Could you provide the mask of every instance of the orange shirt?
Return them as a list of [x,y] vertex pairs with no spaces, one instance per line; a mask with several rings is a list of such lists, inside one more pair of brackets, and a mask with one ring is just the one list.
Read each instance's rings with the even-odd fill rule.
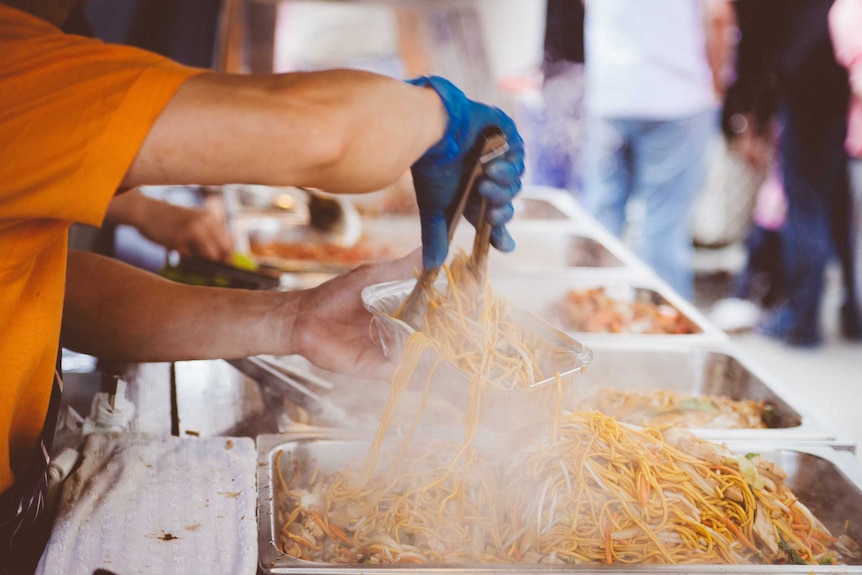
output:
[[33,456],[44,421],[52,385],[59,340],[65,278],[68,227],[75,221],[99,226],[109,202],[131,164],[152,123],[184,80],[205,70],[191,69],[144,51],[65,34],[46,22],[0,3],[0,286],[0,492],[6,491]]

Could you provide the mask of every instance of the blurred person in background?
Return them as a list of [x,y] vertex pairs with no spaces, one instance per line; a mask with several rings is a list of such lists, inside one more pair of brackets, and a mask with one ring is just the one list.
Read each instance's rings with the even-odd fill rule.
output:
[[772,309],[781,299],[781,291],[784,284],[781,247],[781,231],[786,215],[786,199],[784,195],[782,169],[780,157],[754,159],[749,157],[748,161],[760,162],[769,161],[767,177],[757,191],[750,225],[744,243],[746,261],[740,273],[734,278],[730,296],[714,303],[708,317],[721,329],[730,332],[740,332],[749,331],[756,327],[763,317],[766,310]]
[[[723,89],[723,72],[727,55],[725,31],[732,21],[729,3],[717,0],[587,0],[585,20],[585,65],[586,75],[585,110],[583,206],[616,236],[630,235],[634,251],[683,297],[693,298],[693,249],[689,223],[694,201],[704,177],[707,147],[717,130],[717,105]],[[633,199],[641,204],[643,213],[631,230],[627,229]]]
[[822,341],[820,314],[827,265],[835,255],[839,259],[844,294],[840,312],[840,330],[847,339],[859,339],[862,335],[856,289],[850,216],[851,210],[846,154],[844,148],[849,88],[846,71],[836,62],[828,31],[828,14],[832,0],[737,0],[735,4],[740,35],[736,80],[728,90],[723,119],[723,127],[727,137],[738,142],[774,138],[774,123],[778,124],[778,156],[780,160],[782,185],[786,201],[786,214],[780,229],[780,276],[782,281],[776,306],[757,327],[763,334],[795,346],[814,346]]
[[850,158],[850,170],[853,207],[851,225],[851,231],[855,236],[855,272],[857,276],[857,301],[861,298],[859,274],[862,269],[862,0],[836,0],[830,11],[829,18],[830,30],[837,61],[848,70],[851,90],[851,99],[848,115],[848,130],[845,149]]
[[531,160],[533,183],[567,190],[577,196],[581,188],[581,172],[582,112],[584,88],[584,0],[547,0],[542,71],[542,105],[537,128],[532,139]]
[[[418,256],[362,267],[309,290],[259,291],[182,285],[100,255],[68,249],[68,230],[74,221],[100,226],[115,194],[143,185],[216,185],[235,182],[318,187],[339,194],[377,190],[411,171],[420,215],[423,267],[439,267],[448,254],[446,214],[468,166],[467,156],[487,125],[501,128],[511,149],[485,166],[478,190],[487,203],[492,245],[507,252],[515,246],[506,229],[524,168],[523,143],[514,123],[501,110],[473,101],[445,79],[425,76],[405,82],[362,71],[337,70],[275,75],[219,74],[185,66],[146,51],[64,33],[59,29],[80,0],[7,0],[0,3],[0,191],[0,275],[5,283],[0,302],[0,363],[5,382],[0,387],[0,574],[32,573],[50,533],[52,518],[45,506],[48,463],[62,388],[59,345],[106,360],[137,362],[243,357],[261,353],[300,354],[326,369],[386,377],[393,367],[368,335],[370,316],[359,296],[364,286],[414,274]],[[473,197],[464,213],[475,224],[479,199]]]

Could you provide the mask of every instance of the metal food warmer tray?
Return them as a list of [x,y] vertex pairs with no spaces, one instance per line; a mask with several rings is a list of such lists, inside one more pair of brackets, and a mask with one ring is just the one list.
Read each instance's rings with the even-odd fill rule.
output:
[[514,199],[515,214],[513,220],[537,220],[554,221],[567,220],[575,224],[578,228],[590,233],[601,226],[596,221],[575,199],[571,192],[563,189],[540,185],[527,184],[523,186],[522,191]]
[[[718,396],[740,401],[761,402],[766,407],[765,428],[685,427],[691,432],[705,439],[719,441],[752,440],[762,444],[793,443],[825,444],[843,450],[855,451],[855,445],[809,411],[777,380],[761,370],[735,346],[728,343],[691,346],[674,345],[665,341],[643,342],[613,342],[605,340],[587,343],[594,353],[590,366],[575,379],[566,396],[564,407],[571,410],[590,409],[589,401],[582,399],[603,389],[640,392],[652,390],[666,390],[697,401],[700,397]],[[692,405],[692,409],[708,409],[709,406]],[[617,418],[625,421],[624,415]]]
[[[575,233],[590,237],[599,243],[616,256],[622,259],[626,267],[636,270],[640,274],[653,275],[652,270],[635,255],[630,250],[619,237],[613,234],[595,219],[575,198],[569,191],[545,186],[525,186],[521,194],[516,197],[515,202],[516,214],[512,221],[525,221],[531,224],[566,226]],[[547,212],[546,208],[539,211],[540,206],[550,206],[567,216],[567,221],[560,218],[547,218],[545,222],[533,221],[540,218],[519,218],[517,211],[519,207],[524,211],[531,211],[530,203],[536,206],[535,212]],[[519,206],[518,200],[526,203]]]
[[[578,270],[551,270],[540,274],[510,273],[492,270],[490,280],[495,292],[508,298],[514,303],[541,317],[577,339],[587,342],[627,339],[651,341],[664,339],[678,343],[713,343],[727,341],[729,336],[715,326],[692,305],[655,278],[633,272],[624,274],[595,270]],[[607,303],[605,314],[592,314],[588,321],[577,316],[590,301],[577,302],[569,296],[584,299],[591,290],[596,303]],[[651,333],[660,325],[664,333]]]
[[[242,184],[221,186],[221,191],[231,215],[261,214],[293,216],[297,222],[306,220],[301,203],[305,200],[305,195],[296,188]],[[567,191],[546,186],[528,185],[523,187],[521,192],[513,199],[514,209],[513,221],[571,221],[578,225],[593,227],[597,225],[594,221],[573,199]],[[407,213],[382,210],[374,210],[365,216],[369,219],[393,217],[403,217],[414,220],[418,220],[418,210],[413,199],[414,209]],[[369,197],[373,201],[377,195],[388,192],[386,189],[379,192],[346,197],[361,209],[364,198]]]
[[[587,345],[592,351],[592,362],[571,381],[562,406],[566,410],[592,409],[589,398],[606,389],[637,393],[656,391],[678,394],[684,402],[695,402],[691,409],[707,409],[700,405],[702,398],[717,397],[763,405],[763,427],[730,428],[719,423],[703,427],[683,427],[702,438],[716,441],[751,440],[767,444],[794,442],[827,445],[844,450],[855,450],[855,445],[813,414],[778,381],[761,370],[731,345],[722,344],[690,346],[671,345],[660,342],[615,342],[601,341]],[[322,370],[297,357],[278,359],[287,362],[291,373],[297,374],[300,381],[326,382],[326,388],[319,384],[306,387],[311,393],[298,393],[294,386],[281,380],[278,373],[258,370],[253,376],[268,393],[267,407],[280,432],[292,429],[296,423],[331,429],[369,430],[375,428],[382,415],[391,389],[388,381],[363,380]],[[426,398],[422,390],[408,389],[401,394],[402,413],[415,414],[423,404],[422,423],[433,426],[460,424],[466,414],[455,405],[436,393]],[[408,429],[413,422],[412,415],[405,418],[396,413],[392,426]],[[605,412],[626,422],[625,413]],[[271,427],[260,432],[276,431]]]
[[[526,184],[513,200],[514,209],[513,222],[530,221],[552,221],[571,220],[578,224],[585,220],[580,211],[572,208],[570,201],[571,197],[565,190],[544,186]],[[350,201],[354,203],[361,214],[367,218],[402,216],[418,219],[418,208],[416,204],[415,195],[412,189],[394,187],[366,194],[349,195]]]
[[[361,218],[361,237],[357,245],[343,246],[339,237],[314,229],[300,210],[278,208],[274,199],[285,195],[284,189],[261,186],[226,188],[224,192],[231,227],[237,242],[238,250],[254,257],[261,263],[286,272],[301,273],[340,273],[365,262],[402,256],[421,245],[418,217],[414,215],[384,215]],[[492,269],[541,269],[566,268],[637,269],[641,274],[649,271],[621,243],[598,224],[565,191],[527,186],[515,199],[516,213],[508,227],[518,243],[518,249],[507,255],[492,250],[489,264]],[[461,225],[452,245],[469,251],[473,242],[473,231]],[[297,253],[296,245],[309,247],[307,254]]]
[[[721,565],[713,564],[691,565],[497,565],[352,565],[310,562],[289,557],[278,549],[275,535],[277,531],[274,492],[277,480],[275,463],[278,452],[283,452],[280,462],[285,465],[320,466],[323,472],[339,468],[362,452],[366,442],[323,430],[308,429],[300,432],[277,435],[267,435],[258,437],[258,521],[259,567],[261,572],[269,574],[310,574],[353,575],[375,573],[403,573],[435,575],[453,573],[497,574],[536,573],[608,574],[615,573],[672,574],[766,574],[771,573],[808,574],[862,574],[862,565]],[[862,515],[862,464],[849,453],[836,450],[827,446],[799,445],[793,443],[764,445],[756,442],[729,442],[728,447],[737,454],[756,452],[782,467],[788,474],[786,482],[804,504],[830,529],[840,533],[849,524],[847,533],[857,541],[862,539],[862,524],[858,520]]]
[[[648,269],[628,250],[603,233],[602,229],[578,225],[570,221],[523,221],[510,223],[507,227],[516,243],[516,249],[508,253],[491,250],[488,261],[489,270],[496,271],[533,272],[566,269],[596,269],[626,273],[650,274]],[[473,241],[474,233],[468,227],[462,226],[456,230],[452,245],[469,251]]]
[[[419,220],[402,217],[381,217],[363,220],[360,240],[352,246],[343,246],[306,224],[296,223],[292,218],[276,215],[258,214],[240,216],[232,219],[232,228],[240,251],[249,255],[262,264],[285,273],[322,273],[333,274],[345,272],[363,263],[401,257],[421,246]],[[629,274],[638,264],[622,250],[609,249],[598,237],[577,231],[572,224],[565,222],[538,223],[534,222],[515,222],[508,226],[519,247],[509,254],[490,250],[488,264],[491,271],[547,270],[595,268]],[[471,251],[475,234],[471,226],[459,226],[452,243],[453,250]]]

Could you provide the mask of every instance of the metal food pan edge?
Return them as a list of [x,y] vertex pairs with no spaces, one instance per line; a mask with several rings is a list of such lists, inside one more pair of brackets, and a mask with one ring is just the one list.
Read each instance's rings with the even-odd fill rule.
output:
[[[617,238],[597,223],[580,222],[564,220],[543,221],[539,220],[522,220],[513,222],[507,226],[516,243],[516,247],[512,257],[518,255],[518,249],[523,249],[526,240],[525,235],[530,234],[538,236],[568,235],[593,242],[615,260],[615,263],[595,266],[581,264],[570,265],[558,264],[561,269],[588,269],[594,267],[615,269],[620,268],[628,268],[644,274],[650,273],[650,268]],[[547,269],[554,266],[530,264],[524,267],[539,269]],[[464,242],[456,234],[455,243]]]
[[[729,340],[728,335],[717,327],[698,310],[655,277],[639,273],[635,270],[591,270],[587,272],[579,269],[563,269],[544,272],[540,274],[505,271],[497,272],[491,271],[490,281],[496,292],[507,296],[520,290],[529,292],[529,302],[517,297],[510,297],[514,302],[530,311],[547,319],[548,313],[547,307],[560,300],[560,294],[544,300],[542,294],[551,291],[563,294],[571,289],[598,287],[641,289],[651,291],[664,300],[700,330],[696,333],[684,334],[597,333],[579,331],[557,324],[556,327],[582,341],[596,340],[600,341],[625,339],[650,341],[666,339],[670,341],[691,340],[708,344],[720,343]],[[541,305],[540,309],[534,306]]]
[[805,406],[793,392],[776,377],[760,367],[757,362],[742,352],[739,347],[730,340],[716,341],[701,340],[697,343],[687,338],[684,345],[672,336],[656,336],[650,340],[645,337],[635,338],[591,338],[579,333],[577,339],[593,351],[593,358],[600,357],[603,349],[618,351],[632,350],[640,352],[669,353],[713,353],[725,355],[736,362],[769,391],[782,401],[800,417],[801,425],[792,427],[761,429],[688,429],[703,439],[720,442],[753,440],[772,443],[798,442],[814,446],[823,445],[855,452],[856,446],[851,440],[843,436]]
[[[301,440],[356,439],[348,434],[319,428],[308,428],[279,435],[263,435],[258,437],[258,506],[259,572],[274,575],[356,575],[374,573],[404,573],[428,575],[463,573],[470,575],[511,575],[515,573],[569,573],[575,575],[598,575],[639,573],[649,575],[674,575],[751,574],[755,575],[786,574],[830,575],[835,574],[862,575],[862,565],[631,565],[627,566],[515,565],[495,565],[468,567],[379,565],[377,566],[286,564],[284,555],[277,551],[274,544],[271,509],[271,463],[274,450],[285,443]],[[850,454],[827,446],[815,446],[791,442],[766,445],[751,441],[727,442],[728,447],[738,453],[754,451],[775,452],[786,450],[823,459],[833,466],[862,496],[862,464]]]

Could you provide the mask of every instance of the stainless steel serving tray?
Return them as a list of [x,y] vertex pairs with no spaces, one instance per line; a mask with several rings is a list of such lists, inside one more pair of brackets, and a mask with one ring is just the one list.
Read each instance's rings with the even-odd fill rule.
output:
[[[336,469],[362,454],[367,445],[364,441],[320,430],[309,430],[302,432],[275,436],[270,435],[258,437],[258,506],[259,564],[261,572],[272,574],[315,574],[422,573],[426,574],[459,573],[481,574],[546,573],[601,574],[617,573],[676,574],[755,574],[778,573],[807,574],[862,574],[862,565],[826,566],[809,565],[797,566],[742,565],[628,566],[487,565],[475,566],[452,566],[344,565],[315,563],[294,559],[280,552],[275,544],[276,522],[273,500],[275,480],[275,459],[278,452],[283,451],[282,464],[308,466],[309,470],[317,465],[324,471]],[[862,466],[851,454],[823,446],[787,444],[765,445],[754,442],[727,443],[733,451],[740,454],[757,452],[784,468],[788,475],[787,483],[799,497],[828,527],[836,532],[843,532],[845,521],[849,521],[849,535],[858,541],[862,536]]]
[[306,196],[301,190],[291,187],[281,187],[260,185],[230,184],[218,187],[222,198],[228,219],[241,215],[258,214],[266,214],[292,218],[297,222],[307,221]]
[[[375,219],[362,221],[362,234],[358,242],[352,246],[343,246],[337,236],[321,232],[304,222],[297,222],[293,216],[257,213],[238,215],[232,219],[231,227],[237,242],[237,250],[248,254],[260,263],[285,272],[315,272],[338,273],[347,271],[365,262],[399,257],[408,253],[420,245],[418,221],[407,218]],[[305,255],[294,253],[288,256],[278,250],[294,250],[298,246],[305,246]]]
[[[563,331],[572,335],[577,339],[589,342],[607,340],[616,341],[623,339],[646,340],[650,341],[666,339],[677,342],[719,342],[728,340],[727,335],[709,322],[697,309],[656,280],[636,274],[607,273],[599,270],[558,270],[527,274],[492,270],[491,284],[496,292],[507,297],[519,306],[548,321]],[[691,328],[691,333],[671,334],[638,333],[635,328],[617,333],[603,332],[591,332],[573,325],[561,310],[562,304],[570,290],[582,291],[601,287],[607,296],[620,304],[623,308],[634,302],[646,302],[664,307],[668,310],[679,314],[682,321]]]
[[[488,261],[489,269],[497,271],[537,271],[582,268],[593,268],[615,270],[626,270],[638,265],[630,254],[616,247],[611,247],[599,237],[569,221],[523,221],[510,223],[507,228],[516,242],[516,249],[508,253],[491,250]],[[470,252],[474,236],[471,226],[460,226],[456,231],[452,246]]]
[[569,220],[580,232],[591,233],[601,227],[581,206],[570,192],[566,190],[547,186],[527,184],[523,187],[521,192],[513,199],[514,209],[513,222],[530,221],[543,221],[547,222]]
[[[232,221],[232,230],[237,239],[238,249],[251,255],[261,263],[288,272],[337,272],[346,271],[364,262],[399,257],[422,245],[418,218],[399,216],[368,218],[362,219],[362,235],[358,243],[346,252],[335,240],[303,223],[296,223],[295,218],[273,214],[248,214],[235,217]],[[581,268],[625,269],[627,265],[625,252],[611,250],[597,237],[580,231],[568,220],[544,222],[530,221],[513,222],[507,227],[517,242],[517,249],[509,254],[491,250],[489,256],[489,268],[498,270]],[[322,250],[323,259],[305,257],[284,257],[277,255],[278,245],[310,244],[342,254],[342,258],[332,258]],[[471,250],[475,233],[471,225],[460,225],[453,241],[453,249]],[[270,253],[262,251],[261,246],[271,246]]]
[[[514,222],[527,221],[550,221],[573,220],[579,223],[582,219],[582,215],[577,209],[572,207],[572,198],[570,193],[564,190],[543,186],[525,185],[519,195],[514,198]],[[349,199],[365,218],[408,217],[418,219],[418,209],[413,190],[398,185],[372,193],[350,195]]]
[[694,428],[689,430],[704,438],[721,441],[746,439],[762,442],[822,442],[845,449],[852,449],[852,442],[844,439],[825,423],[817,418],[775,379],[762,372],[754,363],[742,356],[734,346],[724,344],[693,346],[670,345],[666,342],[623,342],[596,341],[589,343],[594,357],[589,367],[574,381],[567,394],[565,407],[576,410],[590,407],[579,399],[590,394],[598,388],[635,391],[653,389],[666,390],[692,396],[712,395],[723,396],[737,400],[765,401],[774,409],[769,428],[730,429]]
[[551,198],[545,198],[527,194],[523,194],[514,198],[514,214],[513,219],[515,222],[524,220],[533,221],[537,220],[542,221],[550,221],[571,220],[571,216],[567,213]]
[[[516,209],[515,216],[508,226],[518,245],[516,250],[506,255],[491,249],[489,267],[501,270],[574,268],[592,268],[621,270],[636,268],[646,273],[645,268],[635,257],[582,210],[567,192],[550,188],[528,187],[515,199]],[[305,243],[339,249],[338,237],[324,234],[307,225],[307,216],[302,213],[273,208],[270,196],[278,195],[282,189],[257,186],[247,186],[237,190],[230,189],[225,192],[226,203],[230,204],[230,221],[239,251],[253,255],[252,246],[270,243],[296,244]],[[300,257],[286,257],[258,252],[256,260],[285,272],[304,273],[341,273],[367,261],[397,257],[406,254],[421,245],[420,227],[417,215],[382,215],[374,217],[362,217],[362,236],[357,249],[343,255],[343,259]],[[469,251],[472,247],[474,233],[470,225],[461,225],[458,229],[452,246]]]
[[[853,441],[837,433],[827,422],[816,416],[778,380],[760,369],[734,346],[725,344],[686,346],[672,345],[661,342],[617,342],[601,341],[590,344],[592,359],[590,365],[573,379],[565,401],[566,409],[583,409],[590,406],[579,400],[601,388],[636,391],[658,389],[694,396],[717,395],[739,400],[766,401],[774,411],[768,428],[731,429],[689,428],[694,433],[709,440],[755,440],[765,443],[820,443],[844,449],[854,449]],[[292,429],[296,423],[323,428],[349,430],[362,433],[375,429],[383,414],[391,389],[390,382],[361,379],[320,369],[298,356],[279,358],[293,370],[330,384],[332,389],[314,388],[326,409],[313,409],[289,402],[278,387],[261,380],[262,390],[273,396],[263,402],[270,417],[262,418],[259,413],[247,418],[254,435]],[[436,429],[463,425],[464,412],[437,393],[426,398],[422,389],[404,390],[390,427],[407,433],[421,411],[421,426]],[[195,419],[187,413],[181,420],[195,430],[202,426]],[[196,401],[180,401],[180,409],[198,406]],[[182,400],[192,388],[186,383],[180,387]],[[182,362],[192,364],[207,362]]]
[[600,226],[576,201],[569,191],[552,187],[528,184],[523,187],[521,192],[513,199],[514,210],[513,223],[531,221],[554,222],[567,221],[573,223],[578,230],[589,232]]

